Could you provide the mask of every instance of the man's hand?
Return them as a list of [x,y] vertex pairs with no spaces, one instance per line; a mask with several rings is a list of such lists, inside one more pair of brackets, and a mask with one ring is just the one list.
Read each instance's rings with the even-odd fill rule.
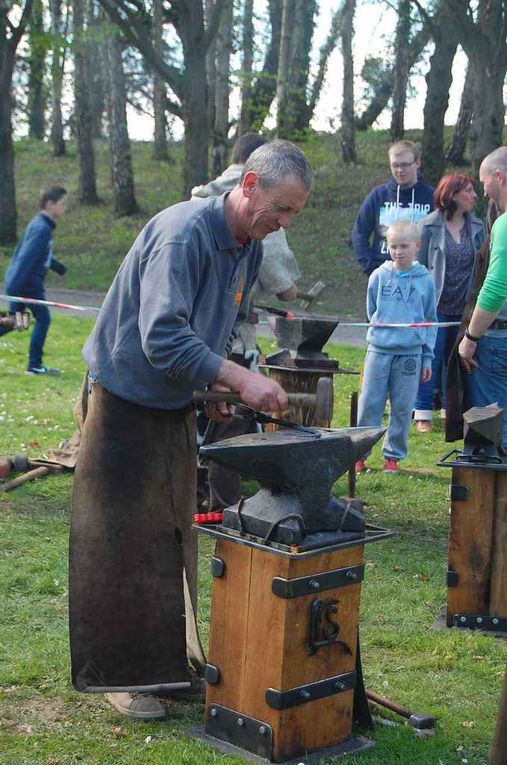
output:
[[425,383],[430,381],[432,377],[432,368],[430,367],[423,367],[421,371],[421,382]]
[[478,364],[473,357],[477,348],[477,343],[464,337],[458,347],[458,354],[462,364],[467,373],[471,373],[474,368],[479,368]]
[[243,402],[257,411],[282,411],[288,408],[288,401],[286,393],[280,385],[263,374],[251,372],[243,367],[229,360],[225,359],[222,363],[213,387],[221,386],[238,393]]
[[279,384],[262,374],[256,373],[251,373],[239,387],[238,392],[243,402],[254,409],[264,411],[282,411],[288,408],[288,401],[286,393]]
[[[207,402],[205,408],[205,412],[208,418],[216,422],[224,422],[230,420],[235,408],[234,404],[229,404],[225,402],[215,401]],[[223,385],[215,383],[210,388],[211,391],[216,392],[230,392],[230,389]]]

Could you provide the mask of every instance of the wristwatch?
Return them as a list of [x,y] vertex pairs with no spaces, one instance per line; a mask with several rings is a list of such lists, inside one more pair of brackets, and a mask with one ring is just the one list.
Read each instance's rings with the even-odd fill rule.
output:
[[475,343],[477,343],[480,338],[474,336],[469,333],[468,328],[465,331],[465,337],[471,341]]

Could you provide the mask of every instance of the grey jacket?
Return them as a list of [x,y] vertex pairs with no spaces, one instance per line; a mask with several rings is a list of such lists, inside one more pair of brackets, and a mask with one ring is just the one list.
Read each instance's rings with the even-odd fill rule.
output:
[[182,202],[164,210],[147,223],[124,260],[109,290],[94,328],[83,349],[83,355],[89,366],[89,377],[119,397],[140,405],[157,409],[180,409],[192,403],[192,391],[214,381],[227,350],[236,319],[241,318],[248,304],[248,294],[257,276],[262,256],[262,243],[253,239],[242,247],[234,238],[226,223],[224,209],[225,196],[194,202]]
[[[445,254],[445,221],[441,210],[435,210],[421,221],[422,232],[421,245],[418,255],[418,259],[421,264],[427,267],[435,282],[436,298],[437,307],[440,300],[445,280],[446,259]],[[485,232],[483,222],[475,216],[466,214],[465,218],[475,255],[474,263],[480,248],[485,239]],[[474,268],[471,267],[466,296],[468,298],[471,288]]]

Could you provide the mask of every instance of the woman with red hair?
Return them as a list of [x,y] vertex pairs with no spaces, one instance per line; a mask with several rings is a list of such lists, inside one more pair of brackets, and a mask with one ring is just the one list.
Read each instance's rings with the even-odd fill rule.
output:
[[[422,231],[421,246],[417,260],[429,269],[435,282],[438,322],[460,322],[466,301],[472,285],[472,276],[476,257],[485,237],[484,226],[481,220],[473,215],[477,195],[475,191],[473,178],[465,174],[455,173],[443,177],[436,188],[434,196],[435,210],[421,221]],[[433,409],[433,395],[435,388],[442,390],[442,409],[446,409],[444,395],[447,360],[457,337],[458,327],[439,327],[435,346],[431,381],[420,385],[415,404],[414,420],[416,429],[422,434],[432,431]]]

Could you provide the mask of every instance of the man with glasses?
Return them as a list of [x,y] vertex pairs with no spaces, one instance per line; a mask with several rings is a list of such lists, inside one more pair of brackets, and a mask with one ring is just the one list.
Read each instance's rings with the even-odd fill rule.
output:
[[387,183],[375,187],[365,198],[356,217],[352,233],[352,242],[355,256],[367,277],[389,257],[385,239],[385,234],[389,225],[397,221],[407,221],[416,223],[432,211],[434,205],[433,200],[434,188],[425,182],[418,173],[421,162],[417,146],[412,141],[402,140],[393,144],[388,151],[392,177]]

